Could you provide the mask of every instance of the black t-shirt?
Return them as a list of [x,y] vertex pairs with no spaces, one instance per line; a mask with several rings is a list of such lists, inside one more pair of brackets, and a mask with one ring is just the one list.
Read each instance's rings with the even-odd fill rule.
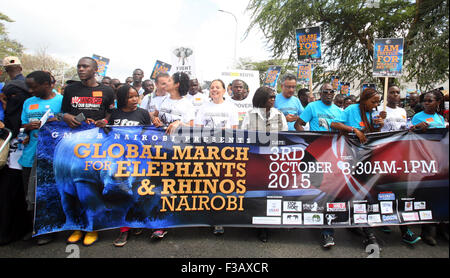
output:
[[114,109],[112,112],[109,123],[110,125],[121,126],[128,126],[147,125],[151,125],[151,121],[149,113],[147,110],[141,108],[137,108],[137,110],[130,112],[123,112],[122,110],[118,109]]
[[74,82],[65,88],[62,104],[62,111],[76,116],[82,112],[86,118],[90,118],[94,120],[99,120],[105,118],[106,113],[111,113],[114,106],[114,94],[112,88],[100,84],[96,87],[88,87],[79,82]]

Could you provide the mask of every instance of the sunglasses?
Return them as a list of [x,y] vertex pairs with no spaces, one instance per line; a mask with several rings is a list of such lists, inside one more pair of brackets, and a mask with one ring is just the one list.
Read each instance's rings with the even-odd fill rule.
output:
[[320,92],[324,93],[329,94],[333,94],[336,92],[333,90],[323,90]]
[[271,95],[270,94],[269,99],[275,99],[277,97],[275,95]]

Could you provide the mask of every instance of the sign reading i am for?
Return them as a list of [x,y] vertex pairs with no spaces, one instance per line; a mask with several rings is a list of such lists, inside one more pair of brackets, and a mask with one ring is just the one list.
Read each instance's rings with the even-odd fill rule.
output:
[[373,66],[373,77],[399,77],[402,75],[403,55],[403,48],[404,38],[388,38],[386,39],[375,39],[374,49]]

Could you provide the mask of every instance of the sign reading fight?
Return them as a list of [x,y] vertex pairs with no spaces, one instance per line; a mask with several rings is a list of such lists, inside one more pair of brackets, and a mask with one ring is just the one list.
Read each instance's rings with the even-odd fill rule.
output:
[[424,223],[448,220],[448,143],[448,129],[437,129],[420,134],[404,131],[370,135],[365,148],[359,148],[358,138],[342,136],[336,133],[292,133],[286,132],[269,134],[240,130],[211,130],[186,128],[173,135],[168,135],[162,130],[152,127],[133,126],[97,128],[84,124],[76,129],[70,129],[65,123],[54,122],[45,124],[39,134],[37,158],[37,178],[35,227],[36,235],[64,230],[84,230],[88,231],[126,227],[160,228],[205,225],[296,227],[344,227],[412,223]]
[[373,77],[399,77],[402,75],[403,55],[403,48],[404,38],[390,38],[388,39],[375,39],[374,49],[373,68]]
[[321,40],[320,25],[315,27],[311,27],[296,29],[297,52],[298,56],[298,61],[309,63],[317,62],[321,60]]

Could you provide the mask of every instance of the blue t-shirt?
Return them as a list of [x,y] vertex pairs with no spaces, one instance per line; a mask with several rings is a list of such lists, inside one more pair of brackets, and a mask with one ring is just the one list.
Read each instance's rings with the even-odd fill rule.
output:
[[412,125],[416,125],[422,122],[427,122],[429,125],[428,129],[429,128],[444,128],[446,127],[444,118],[440,115],[436,113],[432,115],[428,114],[423,111],[414,115],[411,121]]
[[[61,113],[61,108],[63,96],[58,94],[56,94],[54,98],[45,100],[37,97],[32,97],[27,99],[24,103],[21,117],[22,125],[30,123],[33,120],[40,120],[47,111],[46,105],[51,109],[54,114]],[[38,138],[38,134],[39,130],[36,129],[31,131],[29,135],[30,139],[28,144],[25,147],[22,155],[18,162],[24,167],[32,167],[34,159],[36,153],[36,149]]]
[[[345,109],[338,118],[337,118],[331,121],[334,122],[338,122],[348,126],[354,127],[355,128],[361,130],[365,128],[365,125],[363,121],[360,113],[359,104],[352,104]],[[371,114],[372,113],[366,112],[366,116],[369,122],[371,122],[372,121]]]
[[[280,93],[276,95],[276,97],[274,107],[276,108],[286,116],[289,114],[300,116],[304,109],[300,101],[297,97],[293,96],[289,98],[285,98],[282,94],[283,93]],[[295,121],[291,122],[287,122],[289,131],[295,131]]]
[[334,104],[328,105],[325,104],[320,100],[308,104],[305,109],[302,113],[300,117],[305,123],[310,123],[310,131],[331,131],[331,121],[335,119],[340,117],[340,116],[343,111],[338,107]]

